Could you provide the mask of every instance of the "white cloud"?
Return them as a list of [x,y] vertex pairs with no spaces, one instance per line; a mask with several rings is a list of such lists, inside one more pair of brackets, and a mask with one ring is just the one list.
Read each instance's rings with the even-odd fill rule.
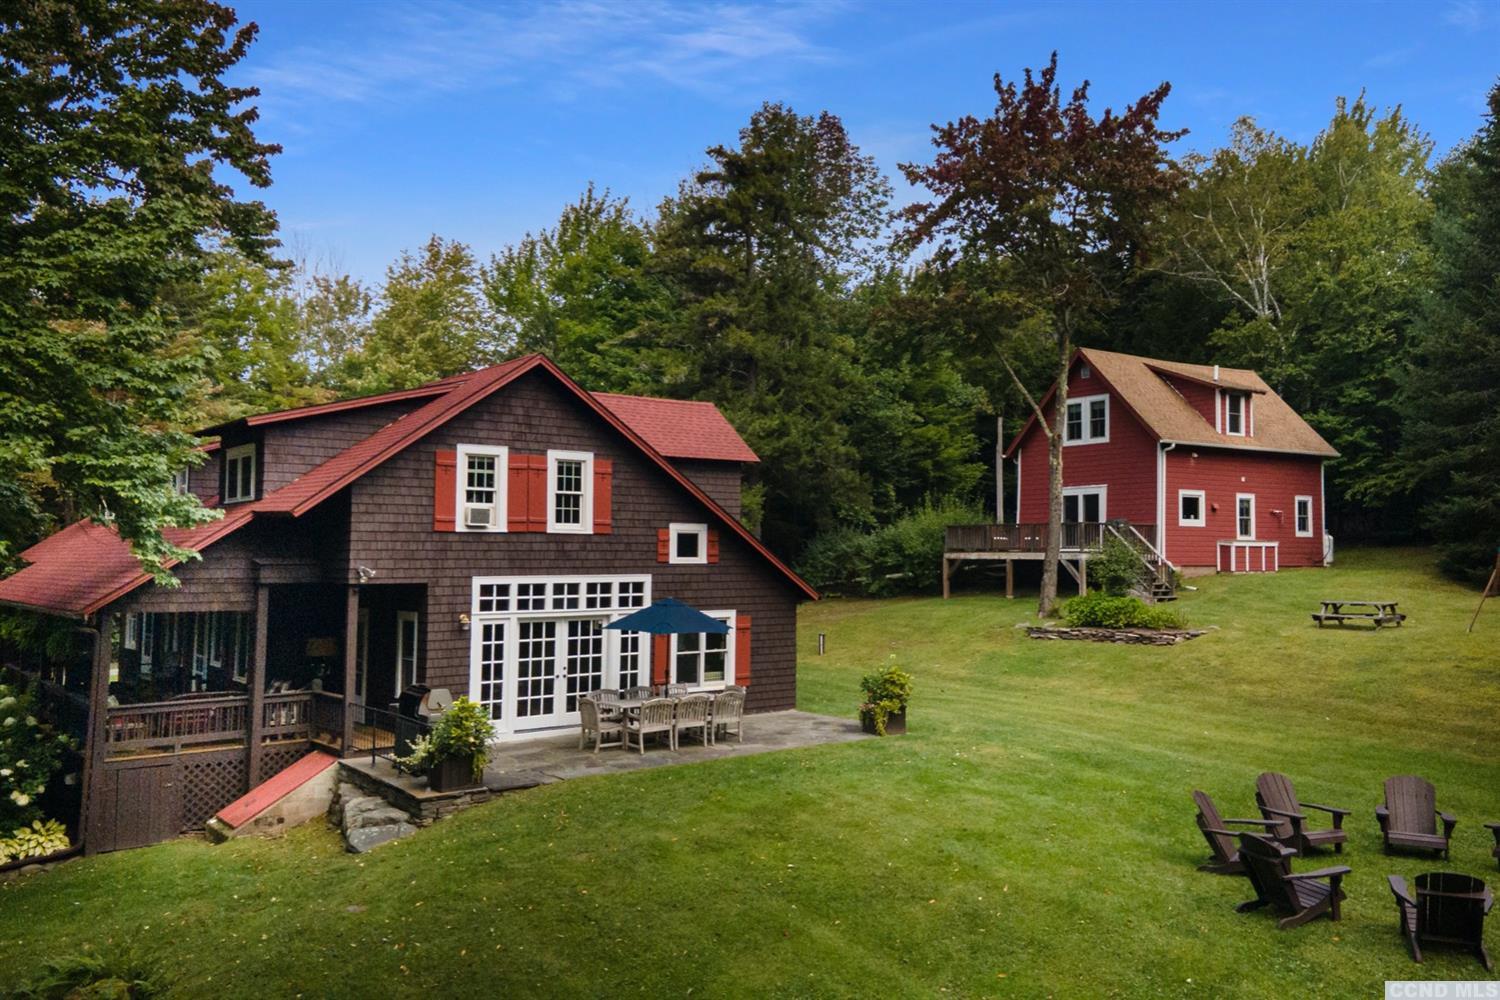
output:
[[1495,8],[1492,4],[1483,3],[1478,0],[1453,0],[1447,7],[1443,19],[1448,24],[1470,32],[1478,31],[1497,20]]
[[617,3],[577,0],[543,6],[481,6],[448,0],[440,3],[403,2],[370,9],[370,28],[356,38],[299,45],[245,70],[264,93],[260,103],[272,111],[285,107],[395,101],[442,92],[474,92],[522,84],[551,99],[568,100],[589,89],[630,87],[644,78],[705,95],[733,95],[746,84],[774,78],[796,64],[830,61],[835,54],[809,40],[808,28],[841,8],[838,4],[756,7],[730,2],[707,4],[663,0]]

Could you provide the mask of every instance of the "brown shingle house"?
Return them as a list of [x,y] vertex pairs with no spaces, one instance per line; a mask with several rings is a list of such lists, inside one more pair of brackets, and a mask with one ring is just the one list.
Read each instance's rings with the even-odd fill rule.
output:
[[[110,528],[75,523],[23,553],[29,565],[0,583],[0,604],[77,618],[103,635],[88,665],[27,665],[46,678],[50,699],[74,707],[85,742],[84,833],[90,851],[145,844],[200,825],[217,810],[315,747],[348,754],[367,746],[374,719],[411,683],[463,693],[485,705],[502,740],[518,739],[576,724],[578,697],[598,688],[669,682],[705,689],[744,684],[750,710],[789,709],[795,702],[795,608],[815,593],[738,522],[741,469],[757,458],[712,404],[588,393],[539,354],[405,391],[241,419],[208,429],[210,461],[186,474],[183,486],[226,512],[221,520],[171,536],[202,559],[175,566],[180,588],[155,586]],[[603,629],[611,620],[670,595],[727,622],[729,634],[656,638]]]

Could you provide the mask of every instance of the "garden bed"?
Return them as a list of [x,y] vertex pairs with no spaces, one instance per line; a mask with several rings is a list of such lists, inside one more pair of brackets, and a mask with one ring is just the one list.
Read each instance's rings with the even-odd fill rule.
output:
[[1206,630],[1084,627],[1030,626],[1026,630],[1029,637],[1037,639],[1057,639],[1152,645],[1174,645],[1205,634]]

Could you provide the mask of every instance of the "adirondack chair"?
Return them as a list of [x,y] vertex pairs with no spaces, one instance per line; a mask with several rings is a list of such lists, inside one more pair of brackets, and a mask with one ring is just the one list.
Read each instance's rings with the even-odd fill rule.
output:
[[[1348,834],[1342,829],[1343,817],[1351,814],[1349,810],[1311,803],[1300,803],[1290,780],[1284,774],[1269,772],[1260,774],[1256,783],[1256,800],[1265,818],[1279,820],[1278,824],[1271,832],[1272,838],[1301,853],[1332,844],[1336,853],[1341,853]],[[1313,830],[1307,829],[1303,808],[1316,809],[1331,814],[1333,825],[1331,829]]]
[[[1394,847],[1438,851],[1446,859],[1449,855],[1449,843],[1457,820],[1449,814],[1438,811],[1435,806],[1435,790],[1432,784],[1417,776],[1404,775],[1389,778],[1384,782],[1385,804],[1376,808],[1376,817],[1381,829],[1387,851]],[[1442,817],[1443,830],[1440,835],[1436,829],[1436,817]]]
[[1326,913],[1335,921],[1341,920],[1341,902],[1346,898],[1341,888],[1341,879],[1352,870],[1346,866],[1335,866],[1304,873],[1293,873],[1290,860],[1297,853],[1264,835],[1240,832],[1240,857],[1258,898],[1238,905],[1237,912],[1246,912],[1268,906],[1288,915],[1277,923],[1280,930],[1298,926]]
[[1486,823],[1485,825],[1495,835],[1496,844],[1492,852],[1497,861],[1497,865],[1500,865],[1500,823]]
[[1436,872],[1417,876],[1415,898],[1409,891],[1404,879],[1396,874],[1387,877],[1398,908],[1398,925],[1409,946],[1413,960],[1419,964],[1423,961],[1422,946],[1429,943],[1453,944],[1471,949],[1487,971],[1493,971],[1493,966],[1483,943],[1483,921],[1493,904],[1493,896],[1480,879],[1456,873]]
[[1213,801],[1205,792],[1193,790],[1192,797],[1198,809],[1196,822],[1209,846],[1211,853],[1210,861],[1198,867],[1199,871],[1230,875],[1244,874],[1245,870],[1234,839],[1235,833],[1227,828],[1233,825],[1252,825],[1268,829],[1276,826],[1279,821],[1263,819],[1225,819],[1221,817]]

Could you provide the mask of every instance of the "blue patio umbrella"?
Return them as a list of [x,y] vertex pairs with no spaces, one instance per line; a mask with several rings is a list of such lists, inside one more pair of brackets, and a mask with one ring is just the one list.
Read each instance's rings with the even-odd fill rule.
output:
[[643,632],[655,635],[693,633],[725,634],[730,630],[726,624],[672,598],[664,598],[649,606],[608,624],[604,628],[629,632]]

